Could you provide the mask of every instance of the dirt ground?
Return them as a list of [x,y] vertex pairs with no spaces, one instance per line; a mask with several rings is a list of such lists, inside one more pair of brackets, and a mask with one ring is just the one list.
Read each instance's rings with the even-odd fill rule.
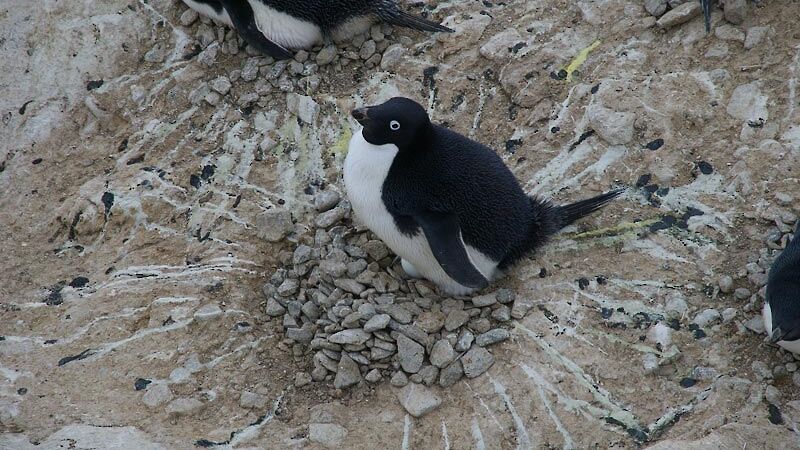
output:
[[[749,4],[743,24],[730,26],[716,8],[708,36],[700,18],[663,30],[636,0],[427,1],[425,11],[458,31],[436,36],[396,29],[384,39],[404,49],[397,59],[368,67],[363,60],[315,67],[316,54],[276,75],[275,63],[247,54],[224,28],[198,20],[181,25],[186,6],[173,0],[43,0],[0,3],[0,115],[0,280],[0,448],[276,448],[698,448],[800,448],[800,379],[794,357],[765,343],[764,336],[744,327],[761,309],[759,278],[747,265],[768,266],[775,231],[797,219],[800,196],[800,26],[800,3],[786,0]],[[620,200],[566,231],[496,284],[536,303],[529,315],[513,324],[512,339],[494,348],[495,364],[486,374],[435,392],[444,400],[439,408],[417,420],[404,412],[388,379],[339,392],[329,381],[295,387],[295,374],[313,367],[310,355],[293,356],[278,325],[264,313],[262,285],[280,264],[278,255],[314,232],[312,200],[322,187],[342,192],[341,166],[354,124],[347,113],[356,105],[373,104],[400,93],[428,105],[433,119],[496,149],[529,192],[566,203],[621,186],[630,188]],[[295,229],[280,243],[266,240],[258,218],[274,208],[291,211]],[[672,344],[662,345],[649,336],[657,323],[668,325]],[[748,295],[720,292],[718,280],[728,274]],[[729,313],[700,327],[691,324],[706,309]],[[208,88],[223,75],[232,85],[224,94]],[[159,399],[147,383],[169,386]],[[245,81],[254,64],[261,68],[255,80]],[[359,48],[341,44],[339,52],[359,53]],[[243,401],[242,392],[256,394],[254,404]],[[633,116],[633,128],[614,125]]]

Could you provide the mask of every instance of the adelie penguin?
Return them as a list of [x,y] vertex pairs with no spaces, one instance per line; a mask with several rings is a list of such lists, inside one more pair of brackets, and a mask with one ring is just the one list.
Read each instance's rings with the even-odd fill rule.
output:
[[766,293],[766,299],[763,309],[763,315],[764,325],[771,342],[775,343],[789,351],[800,354],[800,222],[791,241],[776,259],[771,267],[769,272]]
[[394,25],[430,32],[453,32],[449,28],[415,15],[402,11],[394,0],[182,0],[192,9],[236,29],[246,42],[261,52],[276,59],[288,59],[292,57],[291,49],[306,49],[323,42],[323,36],[329,36],[336,40],[343,40],[366,31],[377,20]]
[[526,194],[512,173],[497,154],[485,146],[446,128],[432,123],[423,106],[407,98],[394,98],[380,105],[356,109],[351,114],[364,127],[352,136],[344,166],[344,182],[356,219],[368,227],[402,258],[403,269],[412,277],[424,277],[434,282],[448,295],[466,295],[486,286],[522,257],[538,248],[552,235],[564,227],[602,207],[622,193],[618,190],[564,206],[557,206]]

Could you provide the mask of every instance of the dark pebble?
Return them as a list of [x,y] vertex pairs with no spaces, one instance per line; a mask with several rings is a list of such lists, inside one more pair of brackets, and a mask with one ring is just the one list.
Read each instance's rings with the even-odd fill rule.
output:
[[111,207],[113,206],[115,197],[113,193],[110,192],[106,192],[102,195],[101,200],[105,207],[105,213],[107,216],[110,212]]
[[578,285],[581,290],[583,290],[587,287],[589,286],[589,280],[586,278],[581,278],[577,280]]
[[36,165],[40,164],[43,160],[42,158],[37,158],[32,161],[33,166],[34,165]]
[[641,188],[649,184],[651,180],[652,176],[649,172],[640,176],[637,180],[635,184],[636,188]]
[[613,314],[613,309],[609,308],[602,307],[601,310],[601,315],[603,318],[604,319],[610,319]]
[[686,377],[687,378],[683,378],[680,382],[680,385],[684,388],[689,388],[695,385],[696,383],[698,381],[692,378]]
[[201,184],[201,180],[199,176],[192,174],[190,177],[190,185],[195,188],[199,189]]
[[28,392],[27,388],[19,388],[17,392],[18,395],[24,395]]
[[203,180],[207,180],[214,175],[216,167],[217,166],[211,165],[208,165],[204,166],[201,173],[201,177]]
[[713,168],[711,164],[705,161],[702,161],[697,164],[698,168],[702,174],[708,175],[712,173],[713,173]]
[[77,288],[81,288],[85,286],[89,283],[89,279],[86,277],[81,276],[74,278],[69,284],[70,287]]
[[91,91],[100,87],[104,84],[104,80],[100,79],[101,80],[92,80],[87,83],[87,91]]
[[645,147],[650,150],[654,151],[657,150],[663,146],[664,142],[664,140],[660,138],[658,138],[648,143]]
[[506,152],[511,153],[515,153],[517,148],[522,144],[522,140],[518,139],[514,139],[506,141],[505,146]]
[[136,391],[140,391],[145,389],[152,381],[147,379],[139,378],[138,377],[135,381],[134,386]]
[[769,403],[768,406],[768,414],[769,412],[768,418],[771,423],[777,425],[783,424],[784,422],[782,415],[779,409],[775,404]]

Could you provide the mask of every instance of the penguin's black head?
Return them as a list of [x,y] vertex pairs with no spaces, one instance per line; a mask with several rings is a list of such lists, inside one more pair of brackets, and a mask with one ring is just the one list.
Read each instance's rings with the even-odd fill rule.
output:
[[382,104],[374,106],[359,108],[352,111],[352,116],[364,127],[362,134],[365,140],[374,145],[394,144],[401,150],[408,147],[422,131],[427,130],[430,125],[428,114],[420,104],[408,98],[395,97]]

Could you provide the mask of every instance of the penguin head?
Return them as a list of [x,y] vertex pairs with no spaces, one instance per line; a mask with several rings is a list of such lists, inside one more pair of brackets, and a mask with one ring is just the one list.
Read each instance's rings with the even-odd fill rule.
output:
[[380,105],[359,108],[352,111],[352,115],[363,127],[362,134],[365,140],[371,144],[376,145],[395,144],[400,151],[409,147],[420,134],[429,128],[430,122],[427,112],[421,105],[411,99],[400,97],[395,97]]

